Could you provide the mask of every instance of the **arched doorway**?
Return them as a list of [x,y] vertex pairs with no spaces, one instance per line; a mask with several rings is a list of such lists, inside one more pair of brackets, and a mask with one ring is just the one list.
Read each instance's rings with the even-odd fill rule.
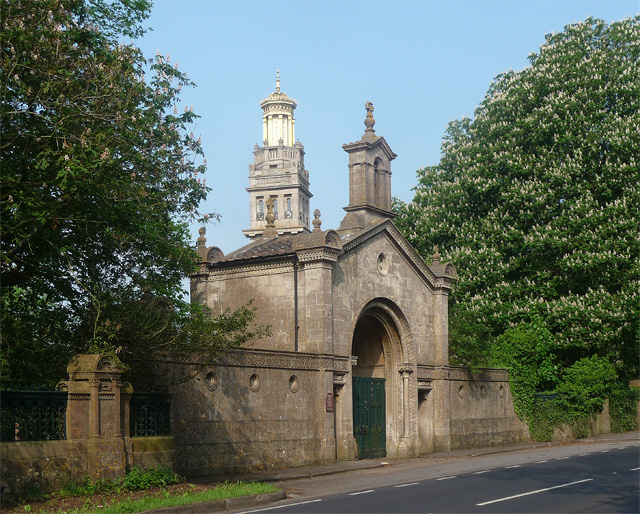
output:
[[[394,456],[397,452],[398,439],[403,433],[402,421],[402,389],[403,385],[401,376],[397,371],[398,365],[403,362],[403,355],[400,332],[403,317],[397,315],[394,308],[382,300],[374,300],[363,309],[355,325],[352,342],[352,389],[353,423],[358,458],[376,458],[386,456]],[[409,331],[404,329],[405,336]]]

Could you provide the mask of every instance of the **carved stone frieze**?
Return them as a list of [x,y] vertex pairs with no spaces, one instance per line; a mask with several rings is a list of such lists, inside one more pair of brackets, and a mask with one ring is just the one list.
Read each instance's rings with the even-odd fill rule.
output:
[[433,380],[435,377],[434,367],[432,366],[418,365],[417,370],[417,374],[418,380]]
[[467,368],[452,366],[438,367],[426,365],[418,365],[417,372],[418,381],[427,380],[439,380],[474,381],[499,382],[508,382],[508,371],[504,369],[481,369],[475,373],[471,373]]
[[292,266],[290,262],[283,261],[285,262],[268,263],[240,266],[229,268],[213,268],[209,270],[209,280],[214,279],[230,279],[269,275],[280,274],[288,272],[292,272]]
[[349,373],[349,359],[325,355],[317,355],[286,352],[250,351],[235,351],[225,355],[220,358],[217,363],[221,365],[236,366],[256,368],[291,369],[318,370],[331,370],[336,372]]
[[341,250],[337,249],[326,247],[311,250],[303,251],[298,251],[298,257],[300,262],[305,263],[312,261],[328,261],[332,263],[337,261],[340,251]]
[[471,373],[467,368],[459,367],[449,367],[450,375],[450,380],[476,381],[499,382],[508,382],[508,371],[505,369],[492,369],[484,368],[475,373]]
[[445,367],[438,367],[434,369],[434,379],[439,380],[446,380],[450,378],[450,376],[449,369]]

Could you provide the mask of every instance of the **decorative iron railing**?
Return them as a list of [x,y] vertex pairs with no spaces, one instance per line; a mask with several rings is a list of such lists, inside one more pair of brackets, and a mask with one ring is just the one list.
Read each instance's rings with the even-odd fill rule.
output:
[[0,395],[0,441],[30,441],[59,440],[66,439],[66,417],[67,391],[56,391],[54,386],[31,386],[2,384]]
[[145,436],[159,436],[170,435],[170,417],[171,395],[167,393],[134,393],[131,398],[130,411],[130,429],[132,437]]

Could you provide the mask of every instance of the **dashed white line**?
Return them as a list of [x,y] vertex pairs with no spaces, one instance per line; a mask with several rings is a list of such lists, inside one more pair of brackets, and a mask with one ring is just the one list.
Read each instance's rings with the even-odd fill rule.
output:
[[604,453],[608,452],[611,450],[602,450],[599,452]]
[[506,469],[510,469],[517,468],[521,467],[521,465],[513,465],[511,466],[507,466]]
[[439,480],[445,480],[457,478],[457,476],[446,476],[448,477],[442,477],[435,480],[441,481]]
[[487,473],[491,471],[492,470],[484,470],[482,471],[474,472],[473,474],[477,475]]
[[352,493],[348,494],[351,496],[359,495],[363,494],[367,494],[373,492],[374,492],[373,488],[372,490],[369,490]]
[[546,463],[549,461],[547,460],[543,460],[536,462],[537,463]]
[[410,483],[393,486],[396,488],[408,487],[409,486],[418,485],[419,483],[417,482],[413,482],[415,483]]
[[556,458],[555,460],[565,460],[571,458],[567,456],[565,457]]
[[587,456],[591,454],[589,453],[584,453],[582,454],[578,455],[580,456]]
[[551,487],[528,492],[520,494],[489,501],[481,503],[475,504],[478,506],[483,506],[513,499],[556,489],[574,485],[594,480],[590,478],[574,482],[563,484],[556,486]]
[[640,470],[640,467],[636,467],[638,468],[633,468],[629,471],[635,471]]

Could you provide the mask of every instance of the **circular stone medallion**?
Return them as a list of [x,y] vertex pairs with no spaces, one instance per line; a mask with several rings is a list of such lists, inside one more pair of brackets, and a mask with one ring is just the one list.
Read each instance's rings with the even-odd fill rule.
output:
[[378,257],[377,262],[377,268],[378,272],[381,276],[385,276],[388,274],[390,265],[389,264],[389,260],[385,254],[381,253]]

